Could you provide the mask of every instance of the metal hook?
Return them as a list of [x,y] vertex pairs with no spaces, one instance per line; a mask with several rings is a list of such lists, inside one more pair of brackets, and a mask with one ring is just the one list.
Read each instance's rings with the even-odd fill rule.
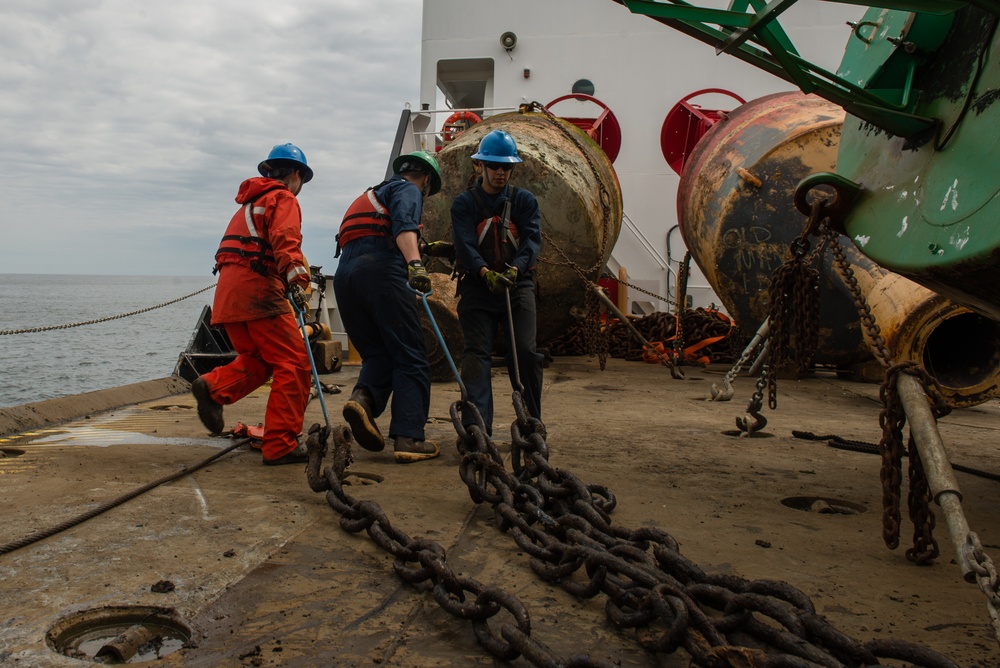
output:
[[720,391],[715,383],[711,387],[711,399],[714,401],[730,401],[734,395],[734,389],[728,376],[723,378],[724,390]]
[[741,432],[741,437],[750,437],[754,433],[761,430],[767,425],[767,418],[757,411],[753,410],[749,410],[744,418],[736,418],[736,424]]

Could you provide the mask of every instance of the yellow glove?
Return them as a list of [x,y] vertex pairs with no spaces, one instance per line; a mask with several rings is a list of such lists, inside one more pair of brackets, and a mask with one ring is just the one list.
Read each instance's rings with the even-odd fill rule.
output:
[[423,250],[423,254],[432,257],[439,257],[453,259],[455,256],[454,243],[446,241],[435,241],[424,244]]
[[516,285],[519,273],[518,267],[514,266],[510,266],[503,272],[503,276],[510,282],[512,286]]
[[507,289],[513,287],[514,284],[503,274],[493,270],[490,270],[484,275],[484,279],[489,290],[494,294],[500,295]]
[[302,312],[304,316],[308,316],[309,306],[309,299],[304,289],[301,285],[296,283],[291,285],[289,289],[290,300],[291,300],[297,312]]
[[413,260],[408,263],[407,272],[408,270],[408,283],[410,287],[419,292],[426,293],[431,290],[431,281],[428,273],[421,262],[418,260]]

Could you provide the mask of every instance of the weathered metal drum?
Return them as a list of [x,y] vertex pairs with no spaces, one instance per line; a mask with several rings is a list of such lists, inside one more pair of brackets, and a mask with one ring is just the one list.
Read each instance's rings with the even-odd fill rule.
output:
[[[770,275],[786,260],[790,243],[801,233],[806,219],[791,206],[798,181],[814,172],[834,170],[844,110],[818,97],[789,92],[757,98],[731,111],[726,119],[714,125],[696,145],[682,172],[678,195],[678,216],[681,233],[694,259],[732,317],[743,330],[752,333],[768,315]],[[820,344],[815,360],[820,364],[849,365],[872,357],[861,336],[856,307],[826,256],[821,274]],[[848,243],[848,256],[851,261],[872,264]]]
[[[813,173],[835,171],[844,111],[838,106],[816,97],[790,92],[761,97],[733,110],[702,138],[683,167],[678,200],[681,233],[699,266],[729,312],[744,331],[753,333],[768,315],[770,275],[787,259],[791,242],[801,233],[806,219],[792,205],[798,181]],[[876,264],[843,237],[841,245],[881,330],[894,362],[918,361],[937,377],[948,400],[953,406],[973,405],[997,396],[1000,365],[1000,326]],[[845,368],[872,360],[872,353],[861,326],[853,295],[833,265],[832,255],[826,252],[821,263],[820,338],[815,362]]]
[[[597,144],[572,124],[544,113],[516,112],[490,117],[463,132],[436,155],[444,177],[441,193],[426,200],[423,213],[424,239],[431,240],[451,240],[450,207],[456,196],[469,186],[474,173],[471,157],[483,136],[495,129],[505,129],[516,141],[522,162],[513,172],[512,185],[529,189],[538,200],[541,212],[542,248],[536,271],[538,294],[538,340],[541,344],[563,332],[573,321],[572,310],[583,305],[587,287],[579,274],[596,283],[618,237],[622,218],[621,190],[611,162]],[[427,264],[431,271],[446,271],[436,262]]]

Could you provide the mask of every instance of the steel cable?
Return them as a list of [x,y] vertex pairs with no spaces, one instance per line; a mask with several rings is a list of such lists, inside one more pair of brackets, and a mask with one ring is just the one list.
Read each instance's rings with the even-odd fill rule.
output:
[[166,483],[176,480],[204,467],[228,453],[252,440],[247,438],[240,440],[223,450],[213,455],[192,467],[186,467],[179,471],[144,485],[99,506],[87,512],[49,528],[0,546],[0,555],[6,554],[57,534],[80,524]]

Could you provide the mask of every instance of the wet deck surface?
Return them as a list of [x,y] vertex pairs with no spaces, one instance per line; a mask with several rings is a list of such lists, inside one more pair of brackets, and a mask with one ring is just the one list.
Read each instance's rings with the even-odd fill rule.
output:
[[[903,557],[913,528],[904,517],[900,549],[889,551],[882,542],[879,458],[791,437],[794,429],[871,442],[879,440],[877,386],[844,381],[833,375],[779,383],[779,408],[767,413],[769,438],[738,439],[723,435],[743,413],[753,382],[739,378],[731,403],[706,400],[726,369],[686,370],[689,380],[674,381],[663,367],[611,359],[602,373],[595,358],[559,358],[546,372],[543,405],[551,462],[590,483],[606,484],[619,497],[614,524],[632,528],[655,526],[675,536],[683,554],[709,572],[782,580],[804,591],[832,625],[862,642],[875,637],[913,640],[952,657],[961,666],[995,666],[1000,660],[981,591],[961,579],[941,517],[935,532],[943,553],[933,566],[916,567]],[[163,485],[81,525],[0,557],[0,663],[21,666],[86,666],[55,653],[44,642],[49,628],[74,613],[113,606],[154,606],[172,610],[193,629],[192,647],[172,654],[156,664],[192,666],[498,666],[477,643],[470,624],[443,613],[429,592],[396,579],[391,558],[364,535],[344,532],[323,495],[310,491],[301,466],[262,467],[259,452],[241,448],[189,476]],[[352,471],[378,474],[382,483],[348,487],[351,496],[378,501],[398,530],[441,543],[455,572],[510,591],[529,608],[532,636],[562,656],[584,653],[625,666],[684,666],[687,653],[656,654],[640,648],[632,631],[615,628],[604,615],[604,596],[582,601],[534,576],[525,553],[495,527],[491,509],[474,504],[457,473],[459,461],[447,409],[459,394],[452,384],[434,384],[428,437],[440,441],[444,455],[429,462],[397,466],[390,454],[356,450]],[[67,520],[155,479],[192,466],[232,443],[205,435],[189,396],[180,395],[1,440],[0,448],[14,455],[0,460],[0,491],[5,509],[0,545]],[[940,428],[953,462],[1000,473],[1000,404],[993,402],[944,417]],[[994,559],[1000,558],[998,482],[958,473],[968,521]],[[781,504],[792,496],[843,500],[864,510],[849,515],[808,513]],[[266,388],[226,410],[226,426],[262,420]],[[497,440],[509,455],[510,403],[503,377],[496,376]],[[351,389],[358,368],[346,367],[322,380]],[[336,423],[346,394],[325,396]],[[323,420],[317,401],[309,407],[307,422]],[[175,585],[167,594],[150,591],[161,580]]]

